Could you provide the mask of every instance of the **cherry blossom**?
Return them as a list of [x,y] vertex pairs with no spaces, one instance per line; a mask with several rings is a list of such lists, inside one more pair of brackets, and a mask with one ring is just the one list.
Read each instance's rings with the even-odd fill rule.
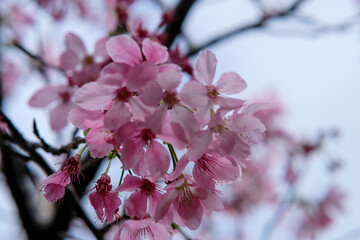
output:
[[152,177],[150,176],[146,178],[139,178],[128,174],[125,178],[123,183],[115,190],[119,192],[126,191],[132,191],[137,190],[136,192],[132,193],[125,203],[125,208],[127,215],[131,216],[135,216],[141,219],[143,219],[146,215],[148,212],[151,216],[155,216],[155,210],[157,206],[158,202],[162,195],[159,190],[159,186],[155,182],[157,181]]
[[121,203],[121,200],[116,193],[113,191],[110,177],[104,174],[97,180],[95,188],[97,191],[90,193],[89,198],[91,204],[95,210],[98,218],[102,221],[111,222],[118,211]]
[[61,170],[48,176],[47,178],[42,181],[43,188],[45,193],[44,192],[44,197],[51,202],[55,202],[60,199],[64,197],[66,184],[67,186],[70,182],[75,180],[75,178],[79,179],[81,163],[80,160],[80,155],[76,155],[66,160],[64,165]]
[[53,102],[57,102],[56,106],[51,109],[50,114],[50,124],[51,128],[55,131],[59,131],[65,127],[68,122],[67,119],[68,112],[74,107],[74,103],[70,100],[73,93],[72,88],[66,85],[49,85],[39,90],[30,98],[29,103],[31,107],[41,108],[45,107],[49,105]]
[[126,239],[137,240],[147,239],[152,240],[166,240],[170,239],[170,231],[164,226],[159,223],[156,223],[153,219],[147,218],[140,220],[128,220],[124,222],[117,233],[114,237],[114,240]]

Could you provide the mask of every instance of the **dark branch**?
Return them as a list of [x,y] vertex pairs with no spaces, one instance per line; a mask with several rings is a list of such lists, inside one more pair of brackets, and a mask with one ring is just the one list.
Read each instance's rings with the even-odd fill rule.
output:
[[37,128],[36,122],[34,118],[33,125],[33,131],[36,136],[40,141],[40,145],[35,143],[34,143],[31,145],[35,148],[41,148],[45,151],[53,154],[54,155],[59,155],[65,153],[69,153],[71,149],[75,149],[78,148],[79,145],[86,142],[84,138],[79,137],[75,137],[72,142],[59,148],[55,148],[51,146],[41,137]]
[[286,9],[273,14],[266,14],[266,13],[257,21],[248,25],[240,27],[217,37],[212,40],[211,40],[199,47],[193,48],[186,54],[187,58],[195,54],[203,49],[208,47],[218,42],[226,39],[235,35],[246,32],[246,31],[258,28],[265,26],[265,23],[269,21],[270,20],[288,16],[290,15],[300,7],[306,0],[297,0],[290,6]]
[[181,27],[189,11],[193,4],[196,0],[181,0],[178,4],[174,11],[174,14],[173,19],[167,26],[164,32],[164,33],[166,37],[166,41],[164,44],[168,47],[170,47],[174,41],[177,36],[181,33]]
[[32,60],[39,65],[38,68],[39,71],[43,74],[45,74],[45,68],[51,68],[56,70],[60,72],[65,75],[67,75],[66,74],[64,70],[58,67],[45,62],[42,58],[41,56],[36,55],[28,50],[24,47],[18,42],[13,40],[12,45],[21,51],[26,55]]

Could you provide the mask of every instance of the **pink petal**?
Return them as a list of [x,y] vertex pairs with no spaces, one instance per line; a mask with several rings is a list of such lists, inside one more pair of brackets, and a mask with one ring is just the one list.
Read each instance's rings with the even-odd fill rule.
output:
[[201,130],[197,132],[195,136],[192,140],[188,149],[188,152],[186,153],[187,157],[188,155],[189,161],[195,161],[199,159],[207,150],[210,143],[212,139],[212,135],[211,131],[207,130]]
[[51,202],[55,202],[60,199],[64,197],[65,191],[65,186],[63,186],[55,184],[49,184],[45,186],[44,191],[44,196],[47,200]]
[[163,64],[159,66],[159,72],[173,71],[180,72],[182,71],[181,67],[178,66],[178,65],[170,63],[166,63],[168,64]]
[[215,181],[216,179],[205,172],[204,172],[198,164],[195,164],[195,165],[192,172],[194,179],[198,185],[209,191],[214,191],[215,189]]
[[263,140],[265,130],[266,130],[265,126],[263,125],[259,119],[251,115],[249,115],[241,114],[241,115],[232,121],[232,123],[228,126],[231,130],[240,134],[241,132],[241,138],[246,142],[251,145],[252,144],[258,143]]
[[146,105],[154,107],[158,106],[162,98],[163,99],[164,98],[164,94],[158,83],[154,81],[149,81],[142,89],[141,94],[141,98]]
[[139,133],[139,127],[133,122],[132,122],[125,124],[125,125],[116,131],[115,135],[118,142],[123,144],[129,141],[131,141],[132,138],[136,138],[136,137]]
[[228,72],[222,74],[216,86],[216,87],[218,91],[219,92],[227,94],[235,94],[239,93],[244,90],[247,86],[247,84],[237,73],[233,72]]
[[205,84],[206,85],[210,85],[213,81],[215,74],[216,69],[217,61],[215,54],[211,52],[211,51],[207,49],[207,50],[200,52],[199,56],[197,58],[195,66],[195,71],[194,73],[197,80]]
[[51,128],[55,131],[59,131],[65,127],[68,122],[67,118],[69,111],[73,108],[74,104],[71,102],[67,102],[69,103],[62,103],[60,104],[50,111],[50,124]]
[[167,112],[167,106],[163,104],[160,106],[159,106],[153,114],[145,118],[145,126],[150,129],[151,129],[154,134],[162,133],[161,132],[161,130],[164,124]]
[[169,209],[171,204],[172,204],[176,197],[178,197],[179,194],[177,190],[173,189],[166,192],[162,197],[158,203],[154,219],[156,220],[154,221],[158,221],[161,219],[166,215]]
[[144,191],[138,191],[131,194],[131,195],[126,201],[124,206],[126,211],[126,214],[129,216],[136,216],[141,219],[145,217],[146,213],[147,205],[147,199],[146,192]]
[[108,57],[106,49],[106,42],[110,39],[107,37],[103,37],[96,42],[95,47],[94,53],[93,55],[96,61],[98,61],[98,62],[106,60]]
[[200,128],[202,128],[206,126],[211,120],[211,113],[210,108],[211,110],[212,104],[210,100],[206,105],[200,107],[195,111],[194,115],[197,120],[200,124]]
[[111,87],[113,86],[119,88],[124,86],[125,84],[125,80],[122,74],[118,73],[114,73],[112,74],[108,74],[100,76],[97,81],[98,85],[101,86],[106,87],[106,85],[108,85],[107,87]]
[[154,217],[156,212],[156,207],[158,206],[158,202],[159,202],[162,196],[163,195],[158,192],[159,191],[154,191],[153,193],[148,196],[149,205],[148,209],[149,213],[152,217]]
[[124,104],[123,102],[115,101],[115,102],[112,106],[106,113],[104,117],[104,127],[109,130],[113,131],[118,129],[123,125],[128,122],[130,122],[131,117],[130,113],[128,109]]
[[64,187],[69,184],[71,180],[70,179],[69,174],[65,171],[58,171],[60,172],[56,172],[50,175],[45,179],[42,181],[42,185],[54,184],[63,186]]
[[103,210],[104,206],[103,199],[103,195],[99,194],[96,193],[98,192],[91,192],[89,196],[89,200],[95,211],[97,215],[98,219],[103,220],[104,211]]
[[195,116],[191,112],[184,108],[179,106],[174,106],[171,112],[171,122],[179,124],[183,129],[183,133],[185,136],[187,141],[190,142],[190,140],[194,137],[195,133],[199,130],[199,124],[196,119]]
[[205,105],[209,102],[209,98],[207,94],[207,90],[205,86],[199,82],[194,80],[187,82],[182,88],[179,94],[181,101],[185,103],[188,106],[194,109]]
[[65,41],[66,47],[67,49],[72,51],[76,53],[80,58],[81,55],[81,57],[85,55],[86,54],[86,50],[82,40],[79,37],[72,33],[67,33],[65,37]]
[[232,98],[218,97],[218,101],[221,109],[221,111],[226,111],[226,113],[229,111],[236,109],[240,109],[243,105],[245,101],[240,99]]
[[181,82],[182,75],[180,72],[170,71],[166,71],[168,72],[163,72],[159,73],[157,80],[160,86],[164,89],[169,92],[173,92],[178,87]]
[[36,107],[40,108],[44,107],[48,105],[52,102],[57,99],[60,99],[60,96],[58,94],[59,90],[59,86],[56,86],[50,85],[37,91],[30,99],[28,104],[32,107]]
[[147,82],[156,80],[158,73],[158,67],[153,63],[148,62],[144,62],[139,64],[138,64],[131,68],[128,72],[126,77],[127,81],[127,87],[132,91],[139,91],[142,87],[146,85]]
[[88,110],[103,110],[105,106],[109,104],[113,99],[115,94],[116,87],[112,87],[104,85],[100,85],[96,82],[92,82],[84,85],[76,91],[74,95],[74,99],[75,103],[79,105],[80,107],[85,109]]
[[106,221],[110,223],[111,223],[114,217],[114,216],[118,209],[121,203],[121,200],[115,192],[108,192],[104,197],[104,209],[106,217]]
[[75,126],[81,129],[93,128],[102,126],[103,124],[103,119],[104,115],[103,112],[99,111],[88,111],[77,106],[71,110],[68,115],[68,121],[72,123]]
[[173,181],[177,179],[184,170],[187,165],[190,162],[185,154],[178,162],[176,165],[175,171],[174,171],[170,174],[169,175],[167,181]]
[[114,136],[110,132],[102,127],[98,127],[100,128],[91,128],[86,137],[86,140],[89,146],[89,149],[91,153],[94,157],[101,158],[107,155],[114,147],[113,145],[107,142],[107,139],[111,138]]
[[147,150],[144,156],[145,165],[150,174],[151,175],[157,178],[159,178],[163,176],[167,171],[169,167],[170,163],[170,159],[169,154],[165,147],[161,144],[155,141],[153,141],[147,146]]
[[134,168],[143,157],[144,153],[143,146],[138,142],[132,141],[128,141],[123,145],[123,149],[122,153],[121,162],[123,163],[124,167],[126,170],[132,168]]
[[156,64],[158,64],[166,62],[169,56],[168,52],[166,47],[159,44],[159,43],[152,41],[148,38],[146,38],[142,43],[142,49],[143,53],[146,58],[147,61],[152,62]]
[[180,216],[182,221],[185,225],[187,227],[191,230],[195,230],[199,228],[201,221],[203,217],[203,209],[201,205],[200,201],[197,197],[193,196],[192,197],[192,198],[188,200],[189,199],[179,199],[179,201],[174,201],[174,205],[176,209],[177,208],[179,216]]
[[143,182],[143,180],[138,177],[131,175],[126,175],[122,184],[117,188],[116,189],[117,192],[130,191],[134,191],[138,189],[142,186]]
[[179,149],[183,149],[188,145],[188,141],[185,134],[184,133],[183,129],[180,124],[172,122],[164,124],[162,128],[161,134],[157,134],[157,137],[162,140],[170,143],[174,146]]
[[[228,150],[230,149],[225,150],[226,153],[235,160],[239,163],[247,158],[250,154],[250,146],[245,142],[243,140],[236,136],[234,144],[230,151]],[[225,138],[221,142],[222,149],[226,149],[225,144],[227,144],[226,140],[224,141]],[[231,141],[233,140],[232,138]]]
[[120,74],[124,79],[126,75],[130,68],[130,66],[126,64],[121,63],[117,63],[111,62],[111,63],[105,66],[101,71],[100,75],[102,76],[110,74]]
[[224,209],[224,206],[219,196],[214,192],[209,192],[206,198],[202,200],[203,204],[210,210],[216,211],[220,211]]
[[69,50],[66,50],[61,56],[60,61],[61,67],[65,69],[65,70],[69,70],[73,71],[78,70],[77,67],[78,66],[81,64],[82,59],[80,59],[77,53],[73,51]]
[[112,37],[107,41],[106,46],[106,47],[108,54],[114,62],[127,64],[131,66],[133,66],[141,62],[142,61],[142,57],[139,46],[138,45],[133,39],[126,35],[120,35],[118,36]]
[[271,106],[270,105],[269,103],[252,103],[254,104],[247,105],[245,108],[244,113],[246,113],[250,115],[251,115],[260,110],[267,109]]
[[139,96],[134,96],[129,99],[130,109],[131,109],[133,118],[140,121],[144,121],[145,120],[147,116],[149,116],[154,113],[154,110],[156,110],[152,107],[146,106]]

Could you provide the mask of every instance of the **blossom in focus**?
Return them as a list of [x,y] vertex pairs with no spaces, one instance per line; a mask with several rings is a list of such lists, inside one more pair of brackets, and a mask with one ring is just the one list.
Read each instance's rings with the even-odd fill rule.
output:
[[223,205],[217,193],[203,188],[201,187],[191,180],[190,176],[185,175],[181,175],[178,179],[173,182],[166,187],[167,192],[163,195],[158,204],[155,215],[155,220],[157,221],[163,218],[167,213],[171,205],[175,208],[174,209],[179,216],[183,224],[191,230],[195,230],[199,228],[201,222],[203,217],[210,215],[212,211],[219,211],[223,209]]
[[150,176],[147,178],[140,178],[131,175],[127,175],[124,180],[124,182],[115,190],[119,192],[126,191],[132,191],[137,190],[136,192],[132,193],[128,199],[126,200],[125,205],[126,214],[130,216],[135,216],[141,219],[143,219],[148,211],[151,216],[155,216],[155,210],[159,200],[161,198],[161,194],[159,191],[159,187],[155,184],[156,180]]
[[156,223],[153,219],[147,218],[148,219],[136,220],[128,220],[123,223],[119,230],[114,237],[114,240],[120,240],[124,239],[139,240],[145,239],[154,240],[170,240],[170,229],[164,226],[159,223]]
[[77,178],[79,181],[79,176],[81,173],[80,169],[81,165],[80,159],[80,155],[75,155],[66,160],[64,166],[61,170],[48,176],[47,178],[42,181],[44,192],[44,196],[48,201],[55,202],[60,199],[64,197],[65,191],[65,187]]
[[110,176],[103,174],[97,181],[95,187],[96,191],[91,193],[89,197],[90,202],[93,207],[94,208],[98,218],[103,222],[111,222],[118,211],[121,203],[121,200],[116,193],[112,188]]

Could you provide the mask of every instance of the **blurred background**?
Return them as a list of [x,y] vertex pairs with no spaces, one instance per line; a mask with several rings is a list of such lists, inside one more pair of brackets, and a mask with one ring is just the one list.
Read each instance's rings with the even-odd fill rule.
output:
[[[215,80],[224,72],[233,71],[239,73],[249,85],[239,97],[246,100],[268,102],[271,108],[260,113],[273,135],[267,135],[268,142],[253,149],[255,165],[243,170],[243,181],[233,187],[223,186],[224,200],[227,204],[227,211],[213,214],[197,232],[186,231],[186,235],[204,239],[244,239],[257,240],[274,239],[278,240],[287,239],[352,240],[360,239],[360,181],[358,151],[360,140],[360,115],[358,105],[360,101],[360,53],[359,16],[360,4],[357,0],[308,0],[304,1],[274,0],[200,0],[191,2],[181,28],[170,47],[178,46],[181,53],[194,63],[199,51],[208,48],[216,54],[218,62]],[[29,108],[28,102],[34,92],[46,85],[39,70],[39,62],[13,43],[16,39],[25,49],[39,56],[51,65],[58,66],[60,54],[64,51],[64,36],[68,32],[76,33],[84,42],[89,52],[93,51],[96,40],[108,34],[116,25],[109,9],[112,3],[99,1],[66,1],[11,1],[4,0],[0,2],[1,36],[2,109],[27,140],[36,141],[33,131],[34,118],[43,137],[54,146],[60,146],[69,142],[73,128],[69,123],[60,135],[51,130],[48,118],[49,110]],[[158,31],[163,14],[177,7],[180,1],[172,0],[136,0],[128,9],[128,24],[135,25],[141,21],[144,29],[152,33]],[[0,229],[1,239],[27,239],[18,213],[18,209],[10,192],[4,174],[0,173]],[[92,235],[84,229],[83,224],[74,220],[70,239],[94,239]],[[53,83],[65,83],[65,79],[55,71],[47,73]],[[41,152],[52,163],[59,162],[63,157],[57,157]],[[46,175],[34,166],[30,166],[40,177]],[[92,220],[96,215],[89,209],[87,213]],[[32,189],[39,194],[40,184]],[[255,184],[247,179],[259,179]],[[327,216],[319,216],[321,211],[325,211]],[[84,206],[91,206],[82,199]],[[184,79],[188,79],[189,75],[184,74]],[[185,239],[180,235],[175,239]]]

